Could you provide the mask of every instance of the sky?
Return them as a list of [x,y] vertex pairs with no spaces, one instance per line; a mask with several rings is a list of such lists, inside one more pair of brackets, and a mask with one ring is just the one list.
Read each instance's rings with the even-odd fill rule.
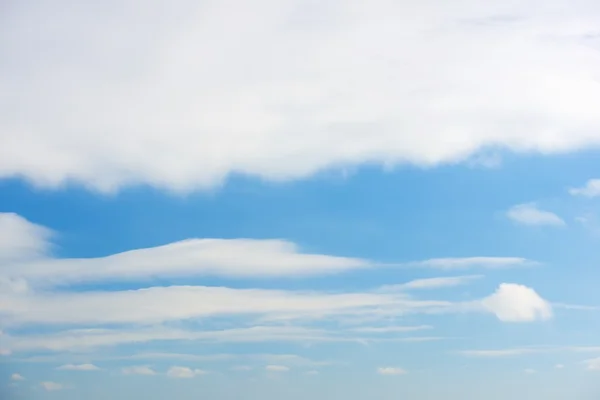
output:
[[527,400],[599,399],[600,358],[600,112],[600,3],[591,0],[457,1],[258,0],[253,2],[173,0],[81,2],[6,0],[0,8],[0,399],[120,400],[133,398],[190,400],[369,399]]

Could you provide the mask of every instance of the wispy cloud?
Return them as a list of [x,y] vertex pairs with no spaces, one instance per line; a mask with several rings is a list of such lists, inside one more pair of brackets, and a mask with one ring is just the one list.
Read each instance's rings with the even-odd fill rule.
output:
[[412,265],[425,267],[444,270],[458,270],[475,268],[494,269],[528,266],[537,264],[536,262],[518,257],[464,257],[462,258],[436,258],[414,263]]
[[176,366],[171,366],[167,372],[167,376],[171,378],[182,379],[187,379],[192,378],[198,376],[204,375],[208,372],[200,369],[192,369],[188,367]]
[[62,389],[65,387],[62,384],[50,381],[45,381],[40,383],[41,387],[47,391],[57,391]]
[[395,367],[381,367],[377,369],[377,372],[381,375],[403,375],[407,373],[407,371],[401,368]]
[[591,198],[600,196],[600,179],[589,179],[583,187],[575,188],[570,188],[569,193],[574,196],[581,196]]
[[289,367],[282,365],[267,365],[264,369],[270,372],[287,372],[291,369]]
[[152,375],[156,375],[156,371],[155,371],[151,368],[148,366],[131,366],[129,367],[125,367],[121,369],[122,374],[127,375],[145,375],[149,376]]
[[480,275],[470,275],[468,276],[444,277],[439,277],[420,279],[415,280],[402,284],[382,286],[381,291],[407,290],[433,289],[458,286],[467,284],[484,276]]
[[79,371],[96,371],[100,369],[96,366],[93,364],[88,363],[84,364],[69,364],[63,365],[57,368],[57,370]]
[[562,226],[566,225],[564,220],[554,213],[540,209],[539,209],[535,203],[529,203],[525,204],[521,204],[511,207],[506,214],[509,219],[519,224],[531,226]]

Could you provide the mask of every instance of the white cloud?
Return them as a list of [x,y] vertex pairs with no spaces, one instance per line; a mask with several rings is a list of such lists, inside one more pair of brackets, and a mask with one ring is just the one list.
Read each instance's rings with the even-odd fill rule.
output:
[[271,372],[287,372],[291,369],[289,367],[282,365],[268,365],[264,368],[268,371]]
[[551,212],[539,209],[535,203],[528,203],[526,204],[520,204],[514,206],[507,211],[507,217],[517,223],[530,226],[564,226],[565,224],[564,220],[557,215]]
[[554,349],[534,348],[512,348],[510,349],[504,349],[482,350],[473,350],[461,351],[460,354],[470,357],[495,358],[508,357],[518,356],[527,354],[531,354],[543,352]]
[[13,213],[4,213],[0,212],[0,243],[0,262],[4,263],[28,260],[39,258],[47,255],[51,247],[50,240],[53,235],[52,231],[42,226],[30,222],[18,215]]
[[200,275],[216,275],[237,277],[307,275],[334,273],[352,269],[369,267],[370,263],[364,260],[316,254],[301,253],[294,243],[282,240],[229,239],[191,239],[152,248],[134,250],[99,258],[77,259],[43,259],[32,262],[13,264],[5,273],[35,281],[47,281],[60,284],[78,282],[123,279],[141,279],[153,277],[176,277]]
[[589,179],[583,187],[577,188],[573,188],[569,189],[569,193],[574,196],[581,196],[591,198],[600,196],[600,179]]
[[527,369],[525,369],[524,372],[526,374],[535,374],[537,371],[533,369],[529,368]]
[[358,293],[335,294],[258,289],[235,289],[220,287],[186,286],[170,286],[117,292],[49,293],[5,297],[0,305],[0,311],[5,314],[5,323],[19,324],[26,323],[39,323],[52,324],[59,323],[82,324],[131,323],[156,323],[172,320],[178,320],[221,315],[232,315],[288,314],[302,316],[323,316],[348,313],[389,305],[408,311],[431,306],[429,302],[409,299],[391,294]]
[[151,368],[147,366],[131,366],[129,367],[125,367],[121,369],[122,374],[127,375],[144,375],[148,376],[152,375],[156,375],[156,371],[155,371]]
[[406,283],[407,284],[395,285],[399,289],[431,289],[457,286],[466,284],[471,282],[482,277],[481,275],[472,275],[470,276],[444,277],[440,277],[421,279],[414,280]]
[[304,374],[309,375],[318,375],[319,373],[319,371],[315,370],[312,370],[308,371]]
[[557,364],[553,367],[556,369],[563,369],[566,367],[562,364]]
[[465,257],[463,258],[439,258],[431,259],[415,263],[413,265],[445,270],[457,270],[473,268],[495,269],[504,268],[527,266],[535,264],[535,262],[523,258],[515,257]]
[[18,373],[15,373],[11,375],[11,381],[22,381],[26,379],[22,376],[22,375]]
[[410,332],[431,329],[432,327],[428,325],[419,325],[417,326],[396,326],[374,327],[363,327],[355,328],[352,330],[356,332],[367,333],[382,334],[393,333],[397,333]]
[[[557,153],[578,150],[600,143],[600,117],[594,104],[600,104],[600,85],[595,78],[600,66],[594,39],[600,12],[594,3],[564,0],[517,2],[461,0],[457,3],[435,0],[412,3],[377,0],[362,4],[347,1],[319,2],[298,6],[297,2],[264,0],[243,5],[231,0],[208,5],[188,0],[177,0],[167,13],[163,7],[149,7],[142,13],[128,0],[119,11],[98,13],[92,5],[82,4],[70,13],[48,3],[16,4],[0,18],[8,38],[0,41],[0,52],[6,60],[0,75],[0,92],[5,93],[0,121],[0,177],[23,177],[40,186],[51,187],[74,181],[103,191],[139,182],[176,190],[216,186],[230,173],[242,173],[275,181],[306,177],[326,168],[367,163],[432,165],[457,162],[490,147],[522,152]],[[45,63],[36,62],[40,47],[45,49]],[[27,28],[32,20],[37,26],[35,32]]]
[[191,378],[202,375],[206,374],[206,371],[199,369],[192,369],[187,367],[177,366],[172,366],[167,372],[167,376],[174,378]]
[[58,370],[79,371],[95,371],[99,370],[99,368],[93,364],[87,363],[85,364],[66,364],[61,366],[57,368]]
[[600,370],[600,357],[597,358],[591,359],[589,359],[584,361],[585,366],[586,364],[586,369],[591,370]]
[[499,320],[506,322],[526,322],[538,320],[545,320],[552,317],[552,308],[550,304],[540,296],[532,289],[523,285],[504,283],[499,286],[495,293],[481,301],[483,307],[496,315]]
[[[290,326],[253,326],[251,327],[226,329],[222,330],[186,330],[161,327],[151,328],[125,329],[85,329],[62,331],[50,334],[32,335],[22,335],[7,338],[7,344],[15,351],[45,350],[54,351],[79,351],[102,347],[133,343],[146,343],[154,341],[199,341],[217,343],[224,343],[237,342],[241,343],[264,342],[292,342],[296,341],[308,343],[314,342],[343,341],[359,342],[365,339],[352,336],[346,336],[341,332]],[[285,357],[286,361],[290,361],[289,355]],[[280,356],[277,361],[281,362]]]
[[407,371],[401,368],[393,367],[381,367],[377,369],[377,372],[382,375],[403,375],[407,373]]
[[44,381],[46,382],[41,382],[41,386],[47,391],[57,391],[63,389],[64,387],[62,384],[54,382],[48,381]]

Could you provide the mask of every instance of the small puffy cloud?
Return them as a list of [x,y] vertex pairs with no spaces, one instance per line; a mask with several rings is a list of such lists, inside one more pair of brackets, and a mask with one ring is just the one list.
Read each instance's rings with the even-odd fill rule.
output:
[[569,193],[574,196],[581,196],[591,198],[600,196],[600,179],[591,179],[582,187],[569,189]]
[[401,368],[395,367],[381,367],[377,369],[377,372],[382,375],[403,375],[407,373],[407,371]]
[[46,382],[41,382],[41,386],[47,391],[57,391],[63,389],[64,387],[62,384],[54,382],[48,381],[44,381]]
[[11,375],[11,381],[22,381],[26,379],[22,376],[22,375],[18,373],[15,373]]
[[174,378],[184,379],[185,378],[192,378],[197,376],[206,374],[206,372],[200,369],[192,369],[187,367],[177,366],[172,366],[167,372],[167,376]]
[[147,366],[132,366],[128,367],[122,368],[122,373],[125,375],[156,375],[156,373],[154,370]]
[[524,373],[527,374],[535,374],[536,372],[536,370],[529,368],[528,368],[524,370]]
[[99,370],[99,368],[93,364],[86,363],[88,364],[69,364],[63,365],[57,368],[58,370],[79,371],[94,371]]
[[528,203],[526,204],[521,204],[511,207],[506,214],[509,219],[519,224],[530,226],[565,226],[565,221],[557,215],[551,212],[539,209],[535,203]]
[[289,367],[282,365],[267,365],[264,369],[270,372],[287,372],[291,369]]
[[550,304],[536,293],[535,290],[523,285],[507,283],[502,283],[496,291],[496,292],[481,301],[484,308],[493,313],[502,321],[507,322],[528,322],[538,320],[546,320],[552,318],[552,308]]

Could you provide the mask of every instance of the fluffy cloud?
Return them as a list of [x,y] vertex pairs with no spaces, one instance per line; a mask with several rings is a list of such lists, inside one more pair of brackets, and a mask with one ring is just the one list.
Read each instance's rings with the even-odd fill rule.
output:
[[11,381],[22,381],[26,379],[22,376],[22,375],[18,373],[15,373],[10,376]]
[[564,220],[557,215],[551,212],[540,209],[533,203],[516,205],[509,209],[506,214],[508,218],[519,224],[533,226],[541,226],[545,225],[550,226],[564,226],[565,224]]
[[122,374],[127,375],[156,375],[156,371],[155,371],[151,368],[147,366],[132,366],[128,367],[125,367],[121,369]]
[[186,367],[174,366],[169,368],[167,372],[167,376],[174,378],[180,378],[178,379],[187,378],[191,378],[202,375],[206,374],[206,371],[199,369],[193,369]]
[[270,372],[287,372],[291,369],[289,367],[282,365],[267,365],[264,369]]
[[64,387],[62,384],[50,381],[44,381],[46,382],[41,382],[41,386],[47,391],[57,391],[63,389]]
[[[594,105],[600,103],[600,85],[595,77],[600,65],[594,40],[600,11],[593,3],[563,0],[516,2],[461,0],[457,3],[435,0],[412,3],[377,0],[364,3],[341,1],[302,4],[292,1],[261,0],[244,6],[233,0],[211,3],[177,0],[170,8],[148,6],[142,14],[131,0],[101,13],[86,3],[68,12],[49,3],[16,4],[1,15],[0,23],[8,33],[0,45],[5,60],[0,77],[0,111],[0,177],[23,177],[40,186],[53,187],[72,181],[104,191],[140,182],[174,190],[213,187],[234,172],[274,180],[301,178],[327,168],[365,163],[434,165],[465,160],[483,149],[498,148],[522,152],[558,153],[579,149],[600,143],[600,118]],[[43,48],[44,63],[38,58]]]
[[57,368],[58,370],[79,371],[96,371],[100,369],[96,366],[92,364],[87,363],[85,364],[69,364],[63,365]]
[[495,293],[481,301],[483,307],[496,315],[499,320],[506,322],[526,322],[538,320],[545,320],[552,317],[552,308],[550,304],[536,293],[535,290],[525,286],[516,284],[502,283]]
[[569,194],[576,196],[581,196],[591,198],[600,196],[600,179],[589,179],[583,187],[577,188],[573,188],[569,189]]
[[377,369],[377,372],[382,375],[403,375],[407,373],[407,371],[401,368],[393,367],[381,367]]

